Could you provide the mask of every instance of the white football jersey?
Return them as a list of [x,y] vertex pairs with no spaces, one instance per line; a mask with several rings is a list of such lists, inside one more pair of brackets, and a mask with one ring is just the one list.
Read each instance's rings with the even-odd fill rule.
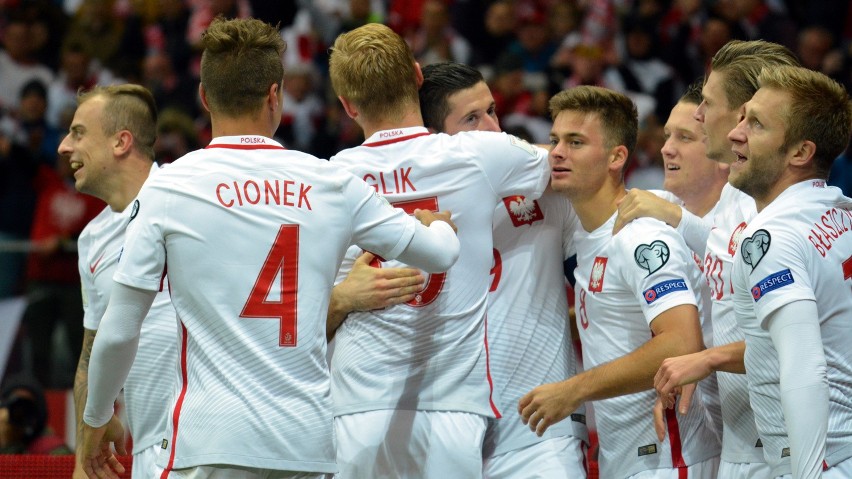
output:
[[496,402],[504,417],[490,421],[483,449],[483,457],[491,457],[522,448],[557,436],[574,436],[588,443],[585,413],[585,407],[581,406],[568,419],[552,425],[541,438],[523,424],[517,412],[519,399],[538,385],[561,381],[576,374],[579,367],[570,332],[563,261],[574,254],[573,235],[580,223],[567,198],[548,189],[540,199],[532,200],[516,195],[505,197],[494,213],[494,256],[488,305],[488,331],[490,362]]
[[[710,289],[711,309],[711,319],[714,331],[714,345],[719,346],[744,340],[744,336],[738,325],[733,309],[732,295],[734,290],[731,276],[733,264],[742,233],[757,213],[753,198],[726,183],[715,209],[712,228],[708,237],[703,267],[706,282]],[[722,460],[732,463],[765,463],[762,445],[759,438],[749,400],[748,383],[746,375],[717,372],[717,376],[723,420]]]
[[[393,204],[412,212],[414,208],[452,211],[461,247],[459,259],[448,272],[429,276],[423,291],[412,302],[376,311],[351,313],[336,332],[331,368],[335,416],[380,409],[435,410],[466,412],[493,417],[500,414],[492,399],[485,326],[486,297],[491,279],[489,272],[492,265],[492,218],[496,207],[507,195],[514,194],[533,199],[541,196],[549,180],[546,151],[504,133],[470,132],[455,135],[431,134],[423,127],[378,131],[360,146],[343,151],[329,160],[333,166],[349,171],[365,181]],[[350,248],[337,280],[343,280],[361,249]],[[399,262],[387,262],[388,266],[399,266]]]
[[[124,395],[129,429],[133,442],[133,455],[161,442],[167,425],[168,405],[173,395],[172,371],[177,357],[175,335],[176,329],[175,312],[169,297],[167,277],[142,324],[138,350],[124,387]],[[125,232],[133,210],[132,205],[121,212],[114,212],[108,206],[84,228],[78,239],[78,267],[81,279],[84,314],[84,328],[91,330],[97,330],[108,304],[113,283],[113,277],[125,238]],[[154,163],[150,175],[156,174],[159,169]]]
[[789,187],[753,219],[742,234],[733,272],[735,313],[746,340],[745,360],[752,404],[766,459],[775,475],[790,474],[789,447],[780,399],[778,356],[765,325],[766,318],[780,307],[798,300],[813,300],[817,303],[829,385],[829,414],[825,461],[830,467],[852,456],[852,332],[848,326],[852,314],[852,231],[852,200],[844,196],[838,188],[825,186],[825,180],[808,180]]
[[287,150],[268,138],[257,136],[216,137],[206,149],[189,153],[148,181],[139,195],[138,214],[129,226],[125,248],[115,278],[124,285],[155,291],[167,270],[179,326],[174,402],[169,406],[169,423],[158,465],[169,470],[205,464],[227,464],[281,470],[331,472],[336,471],[330,388],[326,358],[325,325],[330,292],[342,257],[349,245],[357,244],[390,259],[404,251],[414,234],[415,222],[400,210],[391,207],[361,180],[313,156]]
[[[583,346],[583,364],[587,370],[630,354],[652,338],[651,322],[660,314],[676,306],[687,304],[698,306],[702,300],[696,291],[701,280],[699,271],[682,237],[672,228],[654,219],[642,218],[633,221],[616,235],[612,235],[616,215],[591,233],[580,228],[575,235],[578,267],[575,271],[575,309],[579,333]],[[668,409],[666,438],[661,444],[657,439],[653,422],[653,406],[657,395],[652,388],[638,393],[597,401],[593,404],[600,445],[601,477],[613,478],[626,477],[645,470],[674,468],[692,465],[719,455],[718,440],[710,424],[704,405],[698,396],[684,417]]]

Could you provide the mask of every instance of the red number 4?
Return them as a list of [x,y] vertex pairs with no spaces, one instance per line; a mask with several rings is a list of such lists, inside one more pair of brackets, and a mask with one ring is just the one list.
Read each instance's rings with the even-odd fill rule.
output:
[[[297,296],[299,241],[299,225],[281,225],[276,237],[252,289],[240,314],[241,318],[276,318],[280,320],[279,347],[297,347]],[[277,300],[267,300],[280,272],[280,278],[279,295]]]

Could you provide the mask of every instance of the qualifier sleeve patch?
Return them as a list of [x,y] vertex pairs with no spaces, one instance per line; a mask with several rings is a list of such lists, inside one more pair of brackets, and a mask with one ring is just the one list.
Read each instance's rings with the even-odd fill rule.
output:
[[790,269],[787,269],[771,274],[757,283],[751,289],[751,293],[754,300],[756,302],[762,298],[766,293],[794,283],[795,281]]
[[673,292],[680,291],[687,291],[688,289],[686,282],[682,279],[670,279],[659,283],[644,291],[643,295],[647,304],[651,304],[661,297]]
[[638,246],[634,252],[634,258],[638,266],[648,271],[649,276],[663,267],[669,259],[670,253],[668,245],[664,242],[660,240],[655,240],[650,245],[642,244]]

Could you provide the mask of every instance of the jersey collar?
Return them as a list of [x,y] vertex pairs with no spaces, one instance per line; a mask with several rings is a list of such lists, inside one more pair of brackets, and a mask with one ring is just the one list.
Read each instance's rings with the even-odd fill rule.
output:
[[242,136],[226,136],[214,138],[206,148],[207,149],[219,148],[247,150],[272,149],[276,149],[281,150],[285,149],[281,144],[271,138],[255,135],[246,135]]
[[363,144],[363,146],[374,147],[395,143],[431,134],[425,127],[419,126],[415,127],[411,127],[378,131],[372,135]]

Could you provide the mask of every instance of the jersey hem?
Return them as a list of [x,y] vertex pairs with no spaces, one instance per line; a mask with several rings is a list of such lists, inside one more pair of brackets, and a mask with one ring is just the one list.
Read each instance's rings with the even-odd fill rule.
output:
[[489,405],[484,407],[468,404],[451,404],[422,402],[415,405],[411,404],[387,403],[369,403],[361,405],[335,408],[334,413],[334,417],[380,410],[396,410],[419,411],[436,411],[459,412],[474,414],[490,418],[496,418]]

